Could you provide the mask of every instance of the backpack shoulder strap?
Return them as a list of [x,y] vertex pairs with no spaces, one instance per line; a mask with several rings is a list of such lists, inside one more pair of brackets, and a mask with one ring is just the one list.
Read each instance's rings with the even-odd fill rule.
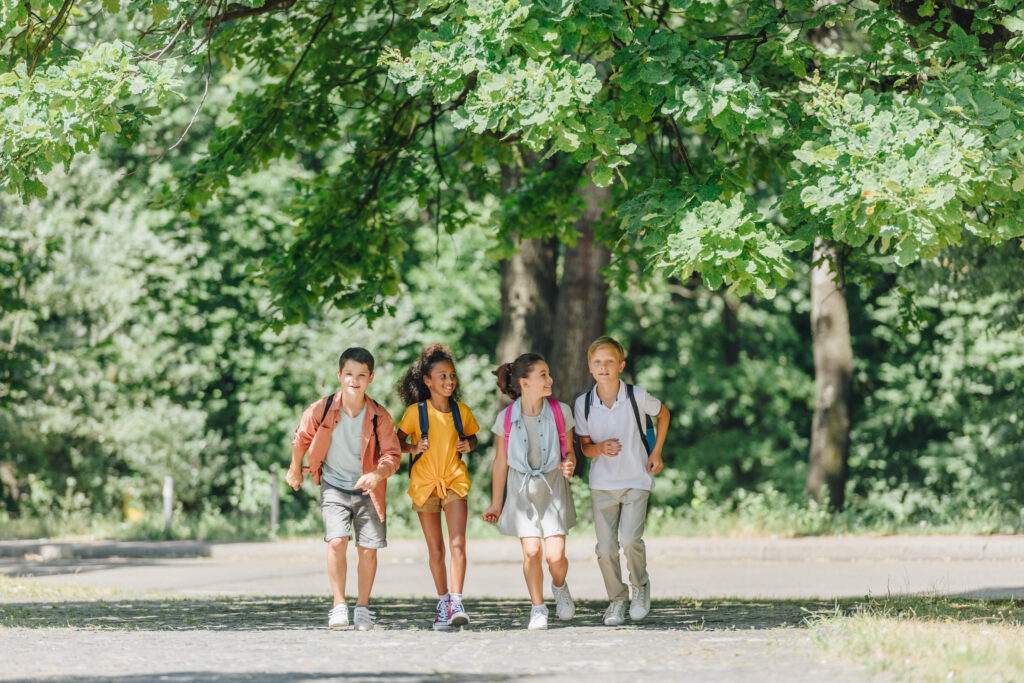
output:
[[420,432],[421,432],[420,437],[422,439],[428,438],[429,426],[429,419],[426,401],[421,401],[417,403],[418,411],[418,417]]
[[[421,401],[417,403],[418,413],[418,419],[420,431],[420,440],[428,438],[429,426],[429,420],[426,401]],[[410,460],[409,469],[411,474],[412,468],[422,456],[422,453],[417,454],[410,451]]]
[[631,404],[638,429],[641,435],[641,439],[648,456],[651,452],[651,446],[647,442],[647,430],[641,418],[637,402],[635,397],[633,385],[626,383],[626,389],[627,395]]
[[333,393],[326,397],[326,401],[323,413],[321,417],[320,424],[324,422],[332,404],[334,397]]
[[593,398],[593,394],[594,390],[593,388],[585,394],[585,400],[584,413],[585,419],[589,421],[589,417],[591,409],[591,405]]
[[457,401],[453,397],[449,397],[449,404],[452,415],[455,428],[460,441],[465,440],[466,438],[460,412]]
[[548,401],[553,413],[556,426],[558,433],[560,445],[560,454],[562,459],[567,458],[566,430],[564,416],[559,403],[556,399],[549,397]]
[[506,446],[506,450],[508,447],[508,442],[510,435],[512,425],[511,412],[514,403],[505,408],[504,423],[504,434]]

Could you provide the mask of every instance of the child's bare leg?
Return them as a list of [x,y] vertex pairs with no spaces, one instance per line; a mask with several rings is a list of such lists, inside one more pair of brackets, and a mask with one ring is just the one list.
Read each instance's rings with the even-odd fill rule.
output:
[[538,537],[521,537],[524,559],[524,575],[532,604],[537,605],[543,604],[543,571],[542,562],[543,550],[542,539]]
[[544,538],[545,551],[546,559],[553,584],[560,587],[564,585],[568,567],[568,561],[565,555],[565,535],[556,535]]
[[358,592],[357,605],[368,606],[369,597],[371,592],[377,567],[377,548],[365,548],[357,546],[358,562]]
[[466,500],[454,500],[444,507],[445,518],[448,530],[451,564],[450,569],[452,592],[462,595],[467,564],[466,555],[466,531],[468,512],[468,504]]
[[441,523],[441,512],[418,512],[421,525],[428,549],[429,565],[438,595],[445,595],[448,591],[445,564],[445,552],[443,535]]
[[346,551],[348,541],[348,537],[339,537],[328,540],[327,558],[328,574],[333,595],[334,605],[345,603],[345,588],[347,573]]

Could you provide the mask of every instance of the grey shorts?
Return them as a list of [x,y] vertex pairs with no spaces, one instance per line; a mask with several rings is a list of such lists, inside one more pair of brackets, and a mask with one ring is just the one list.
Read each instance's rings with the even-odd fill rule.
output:
[[343,537],[351,538],[354,530],[356,546],[366,548],[383,548],[387,546],[386,535],[386,524],[378,515],[369,495],[342,489],[322,481],[320,499],[321,507],[325,528],[325,541]]

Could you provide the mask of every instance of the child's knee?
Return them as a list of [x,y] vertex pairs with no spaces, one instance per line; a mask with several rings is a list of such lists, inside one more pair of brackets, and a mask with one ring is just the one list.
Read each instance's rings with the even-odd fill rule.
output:
[[464,555],[466,548],[466,540],[465,536],[452,536],[449,540],[449,544],[452,554],[457,554]]
[[546,553],[546,561],[549,566],[556,566],[562,563],[566,559],[564,551],[560,550],[556,550],[552,552],[550,551]]
[[645,545],[642,537],[637,537],[633,538],[623,538],[621,543],[623,551],[627,553],[644,551]]
[[442,562],[445,557],[445,550],[443,541],[434,544],[428,545],[428,555],[430,562]]
[[327,542],[329,550],[336,552],[341,551],[345,551],[347,547],[348,539],[347,537],[337,537],[329,540]]
[[538,561],[542,558],[543,554],[542,546],[539,543],[535,545],[524,545],[523,550],[524,558],[530,561]]

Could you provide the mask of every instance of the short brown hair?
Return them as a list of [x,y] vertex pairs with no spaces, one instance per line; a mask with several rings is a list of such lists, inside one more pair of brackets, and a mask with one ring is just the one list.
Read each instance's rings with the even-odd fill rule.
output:
[[599,348],[609,346],[613,348],[618,356],[620,361],[624,361],[626,357],[626,351],[620,342],[608,335],[602,335],[593,341],[589,346],[587,356],[589,361],[592,356]]

